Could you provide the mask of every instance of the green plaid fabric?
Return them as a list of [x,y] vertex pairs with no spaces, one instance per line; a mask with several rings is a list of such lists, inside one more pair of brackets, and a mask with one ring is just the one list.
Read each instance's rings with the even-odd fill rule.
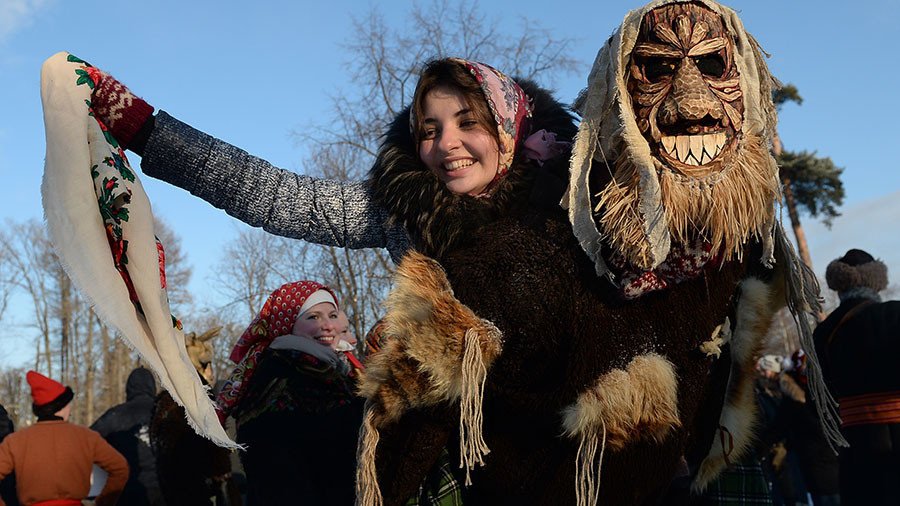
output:
[[744,461],[733,464],[721,473],[719,477],[710,484],[703,496],[702,504],[713,504],[723,506],[773,505],[771,494],[768,482],[762,470],[760,463],[753,459],[745,459]]
[[406,506],[463,506],[462,492],[463,482],[457,479],[447,450],[444,449],[439,458],[420,486],[417,496],[412,498],[407,502]]

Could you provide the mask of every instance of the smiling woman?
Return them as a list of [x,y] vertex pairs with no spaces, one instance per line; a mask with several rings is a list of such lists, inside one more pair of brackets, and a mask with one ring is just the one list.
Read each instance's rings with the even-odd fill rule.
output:
[[[301,281],[286,284],[273,292],[234,348],[231,357],[238,365],[216,399],[225,414],[233,416],[237,422],[238,431],[237,440],[248,447],[241,455],[248,481],[248,504],[290,504],[301,497],[313,504],[350,504],[353,500],[356,437],[362,416],[362,401],[354,395],[354,380],[360,363],[354,355],[356,340],[348,333],[349,323],[330,288],[313,281]],[[322,439],[322,431],[327,431],[328,437]]]

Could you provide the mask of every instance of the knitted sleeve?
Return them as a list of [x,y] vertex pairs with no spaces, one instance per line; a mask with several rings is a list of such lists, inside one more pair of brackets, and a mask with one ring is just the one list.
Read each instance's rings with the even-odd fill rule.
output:
[[271,233],[324,245],[352,248],[388,247],[393,257],[396,232],[387,228],[388,215],[385,210],[374,203],[368,186],[363,182],[346,182],[309,177],[278,168],[231,145],[199,131],[160,111],[157,115],[155,125],[145,148],[141,166],[145,173],[187,190],[249,225],[262,228]]

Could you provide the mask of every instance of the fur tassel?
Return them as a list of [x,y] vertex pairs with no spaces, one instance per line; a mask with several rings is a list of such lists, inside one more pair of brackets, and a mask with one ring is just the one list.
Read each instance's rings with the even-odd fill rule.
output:
[[379,439],[379,432],[375,424],[374,406],[367,400],[363,423],[360,429],[357,456],[356,497],[356,506],[382,506],[383,502],[382,496],[378,482],[375,461],[376,451]]
[[776,266],[783,270],[787,293],[786,298],[787,305],[794,319],[800,335],[800,345],[807,355],[808,387],[815,404],[823,431],[830,446],[836,451],[836,446],[849,446],[841,433],[837,403],[826,387],[813,340],[813,323],[821,310],[821,302],[818,282],[814,274],[798,257],[779,222],[775,231],[777,262]]
[[455,297],[443,270],[437,262],[413,251],[405,257],[398,268],[394,288],[385,303],[387,310],[384,320],[385,342],[381,350],[368,358],[366,370],[360,375],[359,390],[369,406],[360,438],[358,469],[358,505],[373,506],[380,504],[375,465],[375,449],[378,439],[377,428],[400,418],[410,409],[459,402],[460,467],[466,469],[466,485],[471,485],[470,472],[477,465],[484,465],[484,456],[490,452],[482,436],[482,407],[487,371],[502,351],[502,333],[490,321],[479,318]]
[[614,369],[600,376],[595,383],[579,395],[577,401],[563,410],[563,431],[569,438],[578,435],[597,433],[602,426],[604,437],[616,451],[626,446],[629,442],[640,439],[661,441],[668,437],[674,429],[681,426],[678,412],[677,389],[677,378],[674,365],[663,356],[653,353],[636,356],[625,369]]
[[598,435],[596,431],[585,432],[581,434],[579,446],[576,457],[576,506],[587,506],[596,505],[598,500],[602,463],[606,445],[606,429],[605,422],[603,422],[600,456],[596,461],[596,469],[594,465],[598,441]]
[[473,329],[467,329],[465,337],[465,348],[462,365],[462,394],[460,400],[460,468],[466,468],[466,475],[465,486],[471,486],[470,471],[477,465],[484,465],[483,457],[488,454],[490,450],[483,439],[482,432],[482,404],[487,371],[482,356],[478,333]]

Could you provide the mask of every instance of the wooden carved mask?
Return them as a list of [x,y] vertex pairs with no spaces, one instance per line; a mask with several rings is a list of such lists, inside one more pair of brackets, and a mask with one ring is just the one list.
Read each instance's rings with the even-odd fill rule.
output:
[[721,172],[732,163],[740,135],[744,109],[738,71],[734,59],[734,42],[719,15],[700,4],[690,3],[676,3],[653,9],[644,16],[629,64],[627,84],[639,129],[649,144],[653,155],[663,166],[688,177],[703,177]]

